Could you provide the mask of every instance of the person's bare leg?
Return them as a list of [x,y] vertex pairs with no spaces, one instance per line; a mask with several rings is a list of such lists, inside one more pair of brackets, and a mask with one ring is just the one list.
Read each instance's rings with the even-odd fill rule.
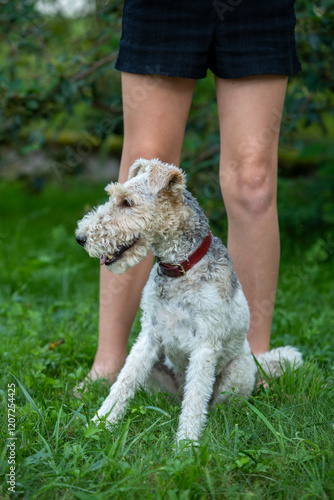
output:
[[[119,178],[119,182],[127,181],[129,167],[140,157],[149,159],[158,158],[163,161],[179,165],[184,132],[191,103],[194,88],[196,81],[190,79],[143,75],[136,75],[123,72],[122,77],[123,109],[124,117],[124,141]],[[139,306],[142,290],[146,282],[153,263],[153,256],[149,255],[138,265],[121,275],[114,275],[103,266],[101,270],[100,289],[99,343],[94,362],[88,377],[92,379],[104,377],[113,382],[124,363],[127,353],[127,343],[130,330]]]
[[249,77],[236,80],[224,80],[217,78],[216,83],[220,125],[221,147],[220,182],[228,218],[228,246],[234,265],[250,307],[251,321],[248,337],[252,352],[256,355],[268,351],[279,267],[280,245],[276,200],[277,184],[277,156],[279,132],[287,82],[287,77],[274,75]]

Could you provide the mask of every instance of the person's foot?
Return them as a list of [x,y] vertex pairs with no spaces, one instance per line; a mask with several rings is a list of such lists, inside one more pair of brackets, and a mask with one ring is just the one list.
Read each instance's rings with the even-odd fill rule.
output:
[[108,388],[116,381],[117,377],[123,366],[124,362],[122,358],[118,358],[115,363],[110,362],[110,360],[106,361],[100,361],[95,358],[94,362],[90,371],[86,376],[83,381],[76,385],[73,391],[76,397],[80,397],[82,393],[87,391],[89,385],[93,383],[98,380],[103,382]]

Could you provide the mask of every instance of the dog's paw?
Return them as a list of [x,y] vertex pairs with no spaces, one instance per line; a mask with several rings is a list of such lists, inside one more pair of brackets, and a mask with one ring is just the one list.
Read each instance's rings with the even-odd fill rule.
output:
[[178,451],[190,449],[192,447],[197,447],[199,446],[198,435],[194,435],[197,433],[192,433],[184,431],[179,429],[176,435],[176,444]]
[[92,418],[91,422],[97,426],[101,421],[101,420],[97,414]]
[[109,419],[109,415],[108,417],[104,416],[100,416],[97,414],[92,418],[91,423],[97,427],[106,429],[110,432],[112,432],[114,428],[114,424],[115,422]]
[[198,440],[195,440],[184,437],[177,437],[176,442],[175,451],[178,453],[182,452],[186,452],[194,448],[198,448],[200,445]]

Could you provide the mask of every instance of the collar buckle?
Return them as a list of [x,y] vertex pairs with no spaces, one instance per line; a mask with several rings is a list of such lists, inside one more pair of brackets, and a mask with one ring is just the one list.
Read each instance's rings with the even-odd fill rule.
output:
[[181,265],[183,264],[178,264],[178,265],[181,275],[185,275],[186,273],[186,272],[183,266]]
[[184,276],[186,272],[202,259],[209,249],[211,244],[212,235],[210,230],[207,235],[198,248],[185,260],[182,263],[173,265],[161,262],[158,256],[157,259],[157,272],[159,276],[166,276],[174,278]]

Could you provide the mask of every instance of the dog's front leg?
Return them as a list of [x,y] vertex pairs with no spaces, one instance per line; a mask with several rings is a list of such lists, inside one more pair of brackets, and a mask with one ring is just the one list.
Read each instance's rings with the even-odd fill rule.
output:
[[98,411],[98,415],[94,417],[93,421],[97,421],[102,417],[108,414],[107,421],[115,423],[119,419],[120,419],[127,404],[128,400],[132,398],[139,387],[143,385],[147,379],[154,365],[158,359],[160,354],[160,344],[147,332],[142,331],[133,347],[132,348],[124,366],[119,375],[116,381],[112,386],[109,394]]
[[186,374],[186,382],[184,390],[184,397],[177,435],[177,442],[183,439],[186,439],[194,441],[198,440],[206,422],[209,401],[212,395],[215,378],[215,371],[217,359],[215,350],[209,346],[204,346],[191,354]]

